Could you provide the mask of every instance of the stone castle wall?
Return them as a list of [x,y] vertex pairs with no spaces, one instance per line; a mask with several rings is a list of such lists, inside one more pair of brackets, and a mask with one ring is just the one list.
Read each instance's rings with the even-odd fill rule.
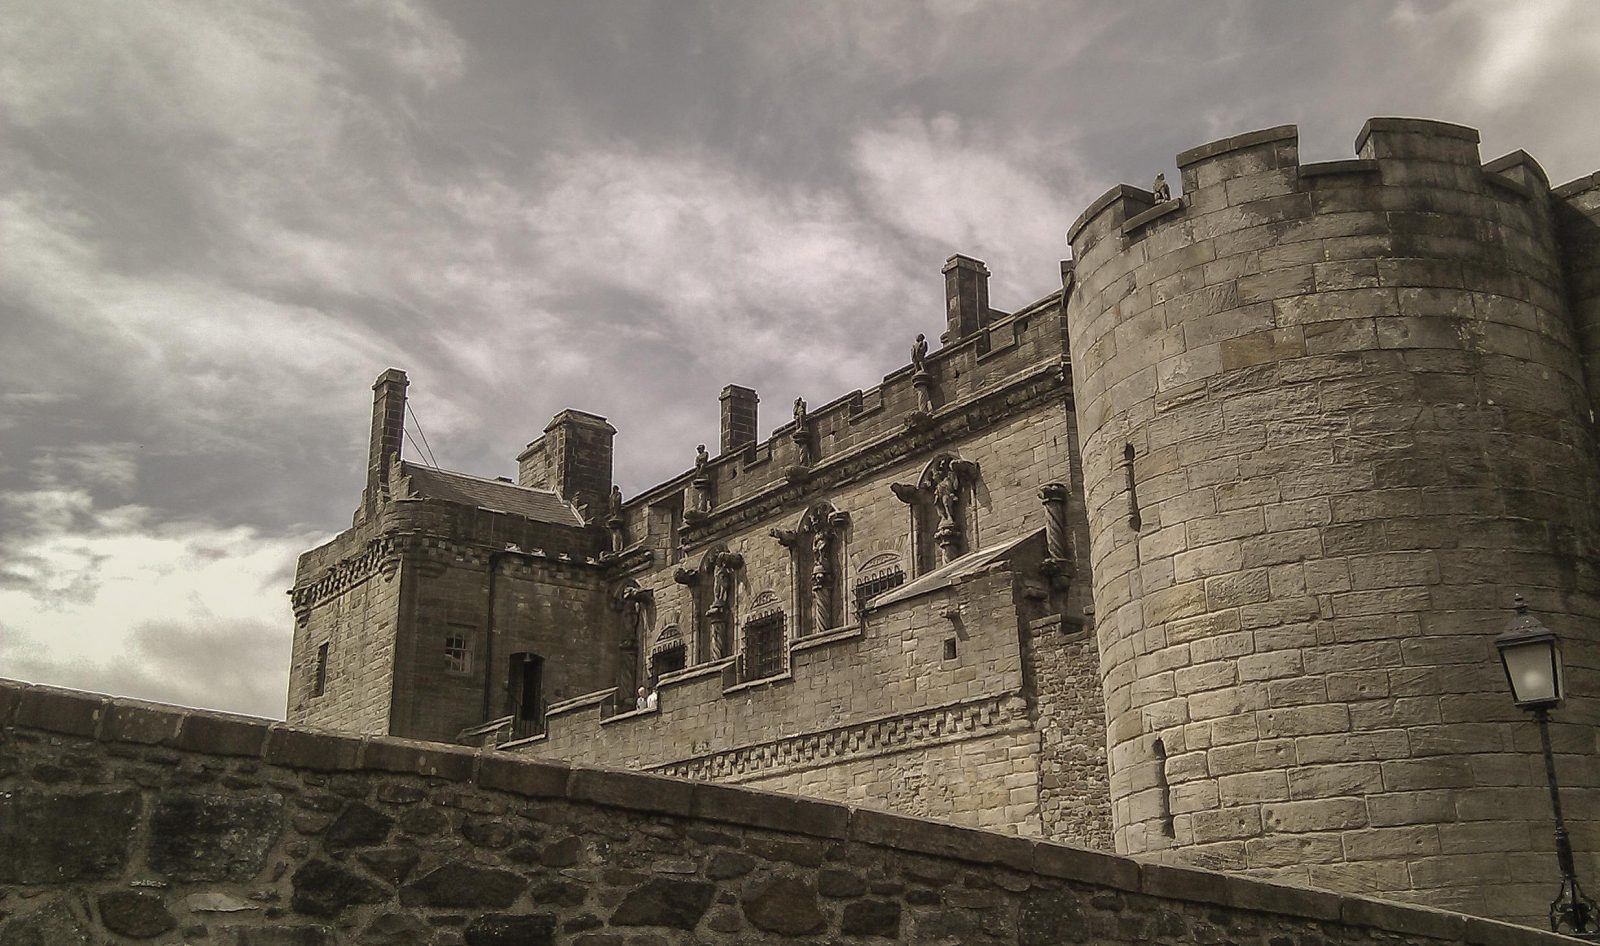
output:
[[1068,308],[1109,729],[1111,790],[1118,851],[1179,851],[1190,861],[1537,922],[1555,885],[1547,799],[1532,722],[1510,704],[1491,644],[1516,591],[1565,638],[1571,700],[1552,724],[1585,876],[1600,868],[1600,729],[1595,440],[1579,336],[1569,312],[1544,175],[1522,154],[1481,166],[1474,130],[1433,122],[1374,118],[1357,141],[1358,160],[1301,165],[1292,125],[1227,139],[1179,155],[1184,194],[1163,204],[1138,188],[1117,187],[1089,208],[1069,232],[1075,260]]
[[552,944],[805,943],[1140,944],[1328,944],[1332,946],[1556,946],[1563,938],[1477,918],[1179,868],[808,799],[377,737],[326,734],[260,721],[0,682],[0,915],[0,943],[81,946],[103,942],[178,942],[224,946],[381,944]]
[[[1090,843],[1109,841],[1103,773],[1103,717],[1097,701],[1062,689],[1098,679],[1096,656],[1083,635],[1064,635],[1059,610],[1080,615],[1089,598],[1088,581],[1079,580],[1047,607],[1026,597],[1045,594],[1037,547],[1025,567],[982,576],[861,616],[853,599],[855,582],[896,565],[912,580],[938,564],[917,562],[918,523],[890,484],[916,483],[935,456],[954,455],[976,463],[979,477],[968,502],[967,548],[992,548],[1043,529],[1042,484],[1070,479],[1073,428],[1060,356],[1065,337],[1058,303],[994,321],[984,334],[929,355],[936,408],[920,429],[905,421],[919,407],[908,369],[894,373],[871,395],[853,394],[812,412],[816,461],[798,483],[782,472],[800,458],[785,424],[769,442],[748,446],[713,463],[715,502],[708,522],[689,530],[684,553],[652,540],[649,509],[663,500],[655,490],[630,501],[633,540],[658,551],[652,564],[629,575],[654,602],[638,650],[638,680],[652,680],[650,656],[663,631],[687,641],[688,670],[659,679],[659,711],[634,714],[627,694],[599,694],[551,709],[545,735],[511,746],[544,757],[599,762],[803,792],[852,803],[876,800],[905,813]],[[849,601],[838,626],[819,636],[799,618],[810,577],[770,531],[792,529],[819,500],[849,517],[842,531],[842,589]],[[733,602],[729,657],[718,662],[705,653],[701,593],[675,580],[677,568],[701,566],[709,548],[726,548],[744,560]],[[744,625],[751,615],[782,612],[789,643],[784,671],[762,682],[739,674]],[[1071,527],[1087,541],[1081,504],[1072,504]],[[1048,680],[1023,671],[1025,648],[1029,665],[1048,669]],[[954,607],[963,614],[959,626],[943,615]],[[950,640],[958,645],[954,659],[943,657]],[[1029,623],[1054,614],[1030,634]]]

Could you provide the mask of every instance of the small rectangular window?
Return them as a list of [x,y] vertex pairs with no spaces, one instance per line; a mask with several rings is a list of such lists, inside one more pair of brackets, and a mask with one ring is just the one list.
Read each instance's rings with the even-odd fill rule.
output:
[[948,660],[953,660],[957,658],[957,640],[954,638],[949,638],[944,641],[944,650],[943,659]]
[[325,693],[329,650],[329,643],[325,642],[318,646],[315,667],[312,696],[320,696]]
[[456,633],[451,633],[446,636],[444,646],[444,659],[446,671],[452,673],[468,673],[471,669],[471,654],[464,634]]
[[902,569],[897,565],[894,567],[876,572],[857,581],[854,588],[857,610],[863,612],[868,601],[877,596],[902,585],[906,580]]
[[784,664],[784,613],[779,611],[749,621],[745,626],[745,642],[744,667],[747,679],[762,679],[782,673]]

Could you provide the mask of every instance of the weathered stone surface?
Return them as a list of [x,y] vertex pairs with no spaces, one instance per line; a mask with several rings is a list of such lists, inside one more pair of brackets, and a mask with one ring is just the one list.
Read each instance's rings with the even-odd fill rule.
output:
[[528,885],[527,879],[511,871],[458,862],[444,865],[420,877],[400,890],[401,902],[406,905],[457,908],[504,908],[510,906]]
[[687,930],[694,929],[712,902],[716,889],[714,885],[707,883],[666,878],[656,878],[630,890],[612,914],[609,922],[615,926],[660,926]]
[[224,942],[232,946],[335,946],[337,940],[334,932],[329,927],[309,925],[271,925],[256,927],[235,927],[224,931]]
[[80,793],[23,791],[0,792],[0,863],[0,883],[36,884],[114,876],[127,862],[129,841],[140,810],[137,792],[118,790]]
[[1085,924],[1081,906],[1071,894],[1057,891],[1035,891],[1024,897],[1018,919],[1018,946],[1053,946],[1053,944],[1087,942],[1089,930]]
[[432,928],[418,916],[402,913],[385,913],[373,920],[362,933],[360,941],[364,946],[428,946],[432,936]]
[[539,862],[545,866],[555,868],[569,867],[578,863],[583,850],[582,838],[571,836],[544,846],[539,853]]
[[841,932],[850,935],[874,936],[895,939],[899,938],[902,907],[895,901],[868,899],[856,901],[846,905],[841,916]]
[[332,824],[323,832],[323,844],[328,851],[337,851],[355,847],[366,847],[379,845],[386,841],[394,824],[394,819],[364,803],[354,802],[344,807]]
[[175,928],[178,922],[167,908],[162,897],[156,894],[130,891],[115,891],[99,895],[96,901],[101,923],[111,932],[137,939],[150,938]]
[[848,898],[864,895],[868,888],[865,878],[850,871],[838,869],[825,868],[819,871],[817,877],[818,893],[825,897],[838,898]]
[[90,935],[64,899],[57,899],[29,913],[0,922],[0,946],[90,946]]
[[740,852],[726,851],[717,851],[711,858],[707,864],[705,872],[708,879],[719,880],[740,877],[750,873],[756,863],[755,859],[749,855]]
[[814,932],[822,927],[826,919],[819,907],[817,893],[813,886],[800,878],[789,876],[779,876],[760,884],[740,898],[741,906],[750,923],[760,929],[788,936],[796,936]]
[[467,946],[544,946],[555,943],[556,920],[553,914],[542,913],[527,915],[488,915],[475,918],[466,929],[464,935]]
[[153,815],[144,857],[151,868],[172,879],[186,881],[249,881],[261,871],[267,854],[280,833],[284,804],[281,794],[243,796],[216,794],[170,793],[159,798]]
[[393,848],[379,850],[363,851],[356,854],[356,859],[375,876],[391,884],[398,885],[407,878],[420,859],[420,853],[414,849],[404,848]]
[[292,904],[295,910],[312,916],[332,918],[351,905],[383,902],[389,895],[382,885],[340,864],[319,858],[308,861],[296,870],[291,879],[294,890]]

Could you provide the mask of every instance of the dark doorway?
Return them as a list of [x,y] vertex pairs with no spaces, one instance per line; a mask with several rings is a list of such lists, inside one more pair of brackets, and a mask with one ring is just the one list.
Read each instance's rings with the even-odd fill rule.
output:
[[513,734],[518,737],[543,733],[544,723],[542,688],[542,676],[543,658],[536,654],[520,652],[511,655],[508,691],[509,715],[513,716]]

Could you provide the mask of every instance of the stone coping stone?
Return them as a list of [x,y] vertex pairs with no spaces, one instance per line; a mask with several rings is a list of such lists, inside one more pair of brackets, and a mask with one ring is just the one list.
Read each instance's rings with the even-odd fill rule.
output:
[[1502,173],[1517,167],[1524,167],[1539,180],[1547,190],[1550,186],[1548,177],[1541,165],[1530,155],[1525,150],[1519,149],[1483,164],[1483,170],[1490,173]]
[[1381,173],[1381,164],[1375,159],[1363,159],[1357,158],[1300,164],[1298,171],[1299,176],[1303,178],[1344,174],[1367,173]]
[[1354,147],[1358,154],[1373,133],[1400,133],[1455,138],[1476,144],[1480,142],[1480,135],[1477,129],[1467,126],[1429,119],[1390,117],[1375,117],[1367,120],[1355,141]]
[[1280,141],[1298,141],[1298,130],[1295,124],[1286,124],[1240,134],[1212,141],[1178,153],[1175,158],[1176,165],[1181,169],[1202,161],[1234,151]]
[[1600,170],[1596,171],[1553,188],[1552,192],[1554,196],[1564,199],[1572,197],[1585,192],[1600,185]]
[[1114,186],[1093,201],[1076,219],[1066,232],[1066,240],[1069,244],[1087,224],[1102,212],[1116,202],[1123,199],[1139,201],[1148,206],[1155,203],[1153,193],[1128,184],[1119,184]]
[[269,720],[174,707],[0,679],[0,730],[17,728],[99,741],[164,746],[204,754],[255,757],[274,765],[318,771],[363,771],[410,774],[535,798],[551,798],[858,843],[911,853],[999,867],[1156,897],[1307,918],[1479,946],[1558,946],[1573,940],[1537,930],[1423,907],[1276,883],[1128,857],[1041,840],[809,798],[728,785],[518,757],[494,750],[301,728]]
[[1162,202],[1127,219],[1122,226],[1121,230],[1122,234],[1128,234],[1152,221],[1181,210],[1185,204],[1183,198],[1179,197]]

